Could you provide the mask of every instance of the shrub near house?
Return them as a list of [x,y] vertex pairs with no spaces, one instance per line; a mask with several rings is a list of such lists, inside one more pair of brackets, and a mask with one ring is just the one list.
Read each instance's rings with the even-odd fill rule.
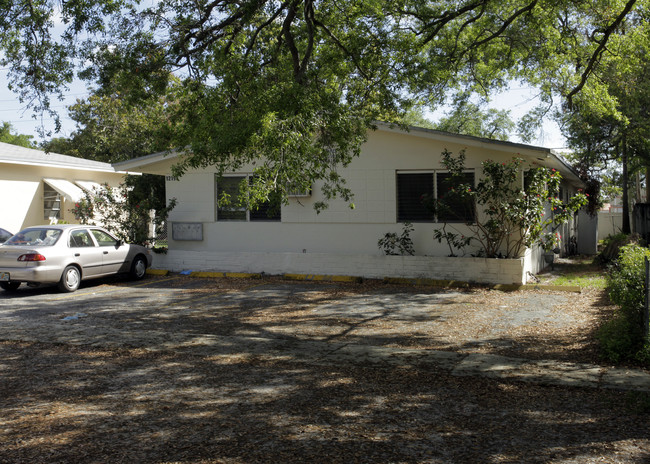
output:
[[[520,188],[523,159],[514,157],[511,161],[499,163],[488,159],[482,163],[483,178],[475,187],[465,181],[464,150],[456,157],[446,149],[442,154],[442,165],[449,170],[451,186],[445,196],[429,200],[430,206],[437,214],[453,217],[454,212],[472,211],[471,220],[465,222],[471,233],[459,240],[458,235],[447,230],[448,222],[434,232],[434,237],[440,241],[445,240],[454,256],[454,248],[461,249],[473,242],[479,245],[478,255],[490,258],[518,258],[526,248],[551,243],[556,247],[560,238],[556,231],[559,226],[567,222],[589,200],[582,191],[572,196],[565,205],[558,195],[562,178],[557,170],[540,167],[528,170],[524,176],[524,189]],[[546,216],[547,207],[551,208],[552,214]]]
[[644,340],[643,335],[645,292],[645,258],[650,258],[650,250],[635,244],[631,244],[621,247],[619,256],[612,268],[608,280],[608,289],[611,300],[618,306],[613,318],[602,326],[598,335],[604,355],[609,359],[616,362],[624,360],[636,360],[650,366],[650,340]]
[[134,195],[133,190],[127,183],[122,183],[117,189],[104,184],[100,189],[94,189],[92,193],[85,192],[84,198],[77,202],[71,210],[78,221],[82,224],[101,225],[114,231],[119,238],[127,242],[143,245],[148,245],[151,239],[149,225],[152,221],[156,231],[156,235],[160,233],[168,214],[175,206],[175,200],[171,199],[168,206],[161,210],[157,210],[153,218],[150,212],[154,209],[155,199]]

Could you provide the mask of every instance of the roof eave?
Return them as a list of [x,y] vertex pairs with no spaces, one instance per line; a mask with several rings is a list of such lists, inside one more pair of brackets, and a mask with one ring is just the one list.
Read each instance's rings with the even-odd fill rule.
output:
[[532,157],[534,152],[540,154],[545,157],[552,153],[552,149],[537,146],[514,142],[491,139],[461,134],[456,134],[432,129],[413,126],[407,126],[406,131],[401,127],[394,124],[378,122],[376,124],[378,129],[390,132],[419,135],[451,143],[463,143],[469,146],[481,147],[490,146],[498,147],[514,153],[524,151],[529,152]]
[[111,164],[116,169],[129,171],[132,169],[144,168],[145,167],[160,162],[180,157],[180,152],[174,150],[170,151],[159,152],[125,161]]

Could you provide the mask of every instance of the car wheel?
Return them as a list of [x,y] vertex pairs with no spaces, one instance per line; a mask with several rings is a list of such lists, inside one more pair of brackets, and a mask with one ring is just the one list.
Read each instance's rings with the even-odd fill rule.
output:
[[147,264],[145,259],[141,256],[136,256],[132,264],[130,274],[133,279],[139,280],[145,277]]
[[6,291],[14,291],[18,289],[21,284],[20,282],[0,282],[0,288],[1,288]]
[[76,291],[79,287],[81,280],[81,275],[79,270],[76,266],[70,265],[65,268],[62,275],[58,285],[59,290],[66,292],[72,292]]

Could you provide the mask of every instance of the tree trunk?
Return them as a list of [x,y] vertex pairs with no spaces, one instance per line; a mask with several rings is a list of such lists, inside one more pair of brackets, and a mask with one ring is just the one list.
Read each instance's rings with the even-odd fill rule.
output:
[[650,177],[650,166],[646,166],[645,186],[645,201],[646,203],[650,203],[650,187],[649,183]]
[[622,232],[629,235],[631,232],[629,209],[629,198],[628,192],[629,188],[628,169],[627,144],[626,135],[623,135],[622,146],[622,222]]

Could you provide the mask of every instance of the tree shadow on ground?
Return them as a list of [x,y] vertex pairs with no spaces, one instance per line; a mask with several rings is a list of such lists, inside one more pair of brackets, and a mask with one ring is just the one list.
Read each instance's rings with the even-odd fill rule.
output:
[[[155,279],[143,284],[98,285],[73,296],[28,290],[23,299],[12,297],[2,309],[5,339],[12,322],[18,335],[42,337],[40,342],[0,341],[0,462],[314,462],[340,463],[359,462],[529,462],[609,460],[613,462],[642,463],[650,459],[649,415],[626,407],[626,394],[614,391],[540,386],[475,377],[454,377],[446,370],[428,366],[409,367],[324,357],[313,363],[302,351],[316,338],[329,352],[344,344],[362,343],[380,346],[408,346],[408,337],[389,331],[395,324],[421,324],[428,298],[437,298],[444,310],[453,305],[441,290],[378,288],[373,291],[352,286],[250,282],[229,283]],[[410,336],[417,345],[436,337],[412,330]],[[81,309],[87,315],[69,323],[62,316]],[[372,334],[361,331],[380,321],[388,328]],[[353,310],[346,314],[340,305],[342,297],[350,297]],[[494,340],[495,345],[522,342],[505,336]],[[323,325],[319,339],[309,332],[316,323]],[[407,310],[395,314],[396,300]],[[267,350],[264,340],[280,342]],[[537,341],[532,337],[524,341],[533,347]],[[459,350],[473,350],[469,342]],[[467,295],[459,293],[453,297],[462,300]]]
[[309,462],[338,463],[361,462],[448,462],[461,463],[583,461],[602,459],[612,462],[641,463],[650,459],[649,416],[625,409],[625,395],[611,391],[536,386],[478,378],[457,378],[441,370],[330,364],[325,366],[299,362],[269,361],[254,357],[226,359],[184,354],[8,342],[0,343],[2,377],[0,381],[0,441],[0,461],[21,463],[70,462]]

